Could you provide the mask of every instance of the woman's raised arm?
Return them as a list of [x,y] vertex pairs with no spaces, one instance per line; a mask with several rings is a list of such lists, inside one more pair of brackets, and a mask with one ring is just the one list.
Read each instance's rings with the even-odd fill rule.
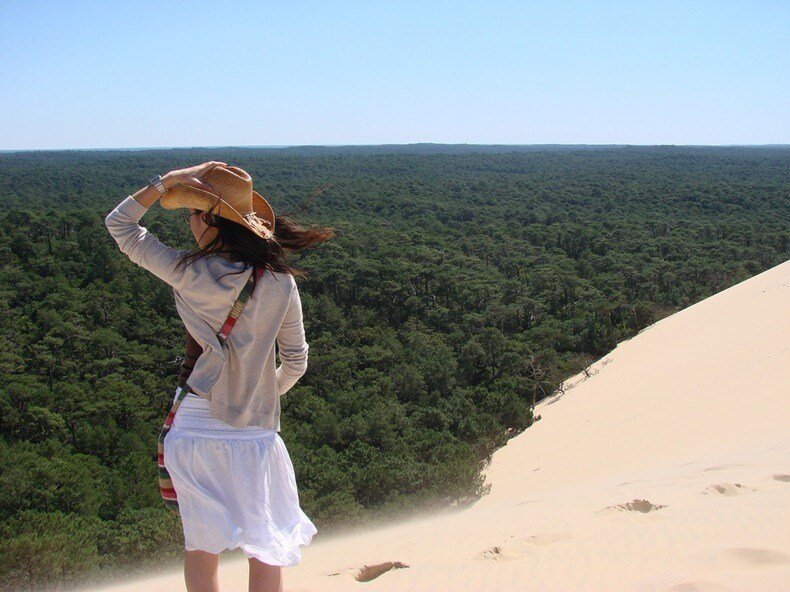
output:
[[[171,248],[160,241],[144,227],[139,224],[139,220],[159,198],[159,192],[154,185],[149,185],[128,196],[105,217],[105,225],[123,253],[127,255],[131,261],[146,269],[173,287],[178,289],[184,281],[185,267],[176,270],[176,265],[181,257],[188,251]],[[216,166],[224,166],[225,163],[212,161],[193,167],[172,171],[161,177],[166,190],[179,183],[191,185],[211,191],[211,186],[200,179],[207,171]]]

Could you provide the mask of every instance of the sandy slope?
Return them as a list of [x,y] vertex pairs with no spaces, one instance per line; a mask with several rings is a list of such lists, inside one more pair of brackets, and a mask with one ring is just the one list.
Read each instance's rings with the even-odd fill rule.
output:
[[[568,380],[566,393],[541,402],[535,411],[543,418],[495,454],[486,476],[492,492],[472,507],[452,514],[410,520],[399,525],[324,541],[318,533],[299,566],[285,570],[286,591],[368,590],[373,591],[627,590],[631,591],[790,590],[790,261],[662,320],[616,348],[591,368],[590,376],[579,375]],[[152,592],[184,589],[181,571],[112,588],[113,592]],[[221,561],[220,580],[224,590],[246,590],[246,560],[233,557]],[[409,567],[394,567],[366,584],[355,580],[362,567],[397,561]]]

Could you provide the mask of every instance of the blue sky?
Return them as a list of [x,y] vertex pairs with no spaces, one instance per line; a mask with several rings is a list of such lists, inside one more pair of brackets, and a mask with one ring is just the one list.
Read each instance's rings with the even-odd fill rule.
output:
[[790,1],[685,2],[545,2],[321,1],[193,2],[0,0],[0,149],[30,149],[396,143],[429,142],[503,144],[761,144],[790,142]]

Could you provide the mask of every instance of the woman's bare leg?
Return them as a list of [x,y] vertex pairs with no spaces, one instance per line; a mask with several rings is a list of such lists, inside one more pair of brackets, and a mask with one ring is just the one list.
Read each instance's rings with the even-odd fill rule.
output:
[[191,551],[185,550],[184,574],[188,592],[219,592],[218,573],[219,554],[215,554],[203,551]]
[[270,565],[253,558],[248,558],[249,564],[249,592],[283,592],[283,586],[282,567]]

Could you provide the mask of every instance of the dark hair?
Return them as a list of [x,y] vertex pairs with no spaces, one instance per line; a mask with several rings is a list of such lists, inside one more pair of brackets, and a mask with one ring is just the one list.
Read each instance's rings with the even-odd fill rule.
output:
[[246,264],[245,268],[235,273],[243,273],[248,266],[256,265],[272,271],[284,272],[296,276],[305,276],[306,272],[291,266],[287,258],[286,250],[295,251],[311,247],[326,241],[335,236],[334,229],[329,227],[312,226],[305,228],[294,222],[285,215],[275,215],[274,235],[272,239],[263,239],[242,225],[214,214],[213,210],[201,212],[201,217],[208,226],[217,229],[217,236],[202,248],[198,248],[182,256],[177,265],[185,265],[196,259],[227,251],[235,261],[240,261]]

